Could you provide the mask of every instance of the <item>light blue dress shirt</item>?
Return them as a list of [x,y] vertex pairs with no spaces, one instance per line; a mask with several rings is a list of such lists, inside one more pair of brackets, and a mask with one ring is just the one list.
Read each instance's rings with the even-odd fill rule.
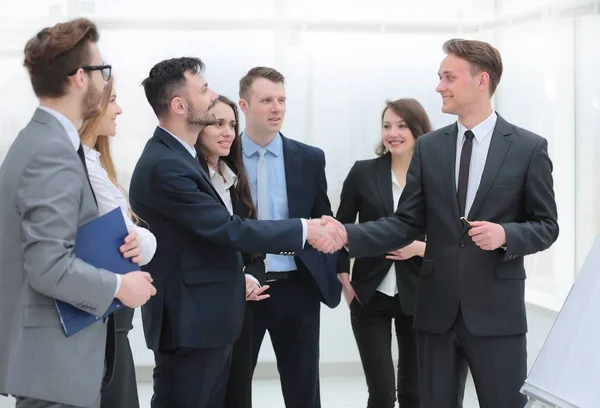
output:
[[[283,141],[279,132],[275,137],[265,148],[267,151],[265,158],[268,176],[267,179],[269,202],[269,215],[271,220],[280,220],[289,218],[289,213],[285,167],[283,152]],[[248,176],[252,198],[255,206],[257,205],[257,169],[259,156],[257,152],[261,147],[253,141],[243,132],[241,136],[242,140],[243,160]],[[267,272],[274,271],[280,272],[287,271],[292,271],[297,269],[294,257],[290,256],[267,254],[266,257]]]

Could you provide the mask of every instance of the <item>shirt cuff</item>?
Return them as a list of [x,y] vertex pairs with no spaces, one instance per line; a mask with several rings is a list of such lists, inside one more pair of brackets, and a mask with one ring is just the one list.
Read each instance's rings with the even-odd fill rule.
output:
[[302,248],[303,250],[307,239],[307,223],[306,219],[301,218],[300,220],[302,224],[303,233],[302,238]]
[[254,276],[250,274],[245,274],[245,277],[250,279],[256,283],[260,288],[261,286],[261,285],[259,281]]
[[114,297],[116,297],[118,292],[119,292],[121,285],[121,281],[122,277],[119,274],[115,274],[115,275],[117,279],[117,283],[115,292]]

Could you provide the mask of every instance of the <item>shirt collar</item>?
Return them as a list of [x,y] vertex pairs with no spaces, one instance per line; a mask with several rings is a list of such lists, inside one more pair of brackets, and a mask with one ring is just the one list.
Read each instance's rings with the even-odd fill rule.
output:
[[[253,140],[249,138],[245,132],[242,132],[242,149],[244,154],[247,158],[251,157],[256,154],[258,150],[262,148],[260,145],[256,144]],[[270,143],[264,147],[265,149],[276,157],[282,155],[283,151],[283,141],[280,133],[278,132]]]
[[392,184],[396,185],[398,188],[402,188],[399,183],[393,170],[391,170],[391,172]]
[[208,166],[210,179],[213,180],[217,177],[222,176],[224,183],[225,189],[227,189],[234,185],[237,179],[237,176],[231,169],[223,160],[219,160],[219,165],[221,172],[221,176],[210,166]]
[[162,129],[174,138],[183,145],[190,154],[195,158],[196,156],[196,152],[195,148],[191,146],[182,139],[176,136],[168,130],[163,127],[159,125],[158,127]]
[[[493,110],[491,115],[471,129],[474,135],[477,142],[482,143],[491,133],[497,121],[497,114]],[[464,140],[464,134],[468,129],[459,121],[457,121],[458,127],[458,134],[459,140]]]
[[98,163],[101,155],[102,154],[95,149],[91,148],[84,144],[82,144],[84,152],[85,157],[95,163]]
[[55,117],[63,127],[73,145],[75,150],[78,150],[81,143],[79,134],[75,126],[65,115],[60,112],[40,104],[39,108]]

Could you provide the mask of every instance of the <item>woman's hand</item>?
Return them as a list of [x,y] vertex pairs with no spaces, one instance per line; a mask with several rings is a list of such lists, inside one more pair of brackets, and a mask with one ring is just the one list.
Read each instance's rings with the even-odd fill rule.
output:
[[417,256],[423,257],[425,250],[425,242],[419,241],[414,241],[409,245],[405,247],[389,252],[386,258],[392,260],[397,261],[406,260],[411,258]]
[[255,281],[248,277],[246,277],[246,301],[260,301],[268,298],[271,296],[268,294],[262,294],[270,287],[269,285],[259,286]]

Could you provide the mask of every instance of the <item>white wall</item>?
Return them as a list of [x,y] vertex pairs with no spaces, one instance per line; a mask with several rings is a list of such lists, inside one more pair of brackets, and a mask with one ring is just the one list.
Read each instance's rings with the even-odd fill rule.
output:
[[[158,1],[117,0],[33,0],[24,2],[1,3],[0,7],[0,160],[21,127],[28,121],[36,103],[21,63],[24,42],[41,27],[82,14],[97,18],[101,31],[100,46],[107,62],[113,65],[119,101],[124,109],[113,146],[121,183],[128,185],[134,165],[157,122],[146,102],[140,84],[153,64],[167,57],[190,55],[202,57],[207,66],[206,76],[212,89],[236,99],[238,79],[254,65],[268,65],[279,69],[287,76],[288,112],[283,131],[288,136],[320,147],[326,152],[329,195],[335,211],[344,177],[355,160],[371,157],[379,135],[379,119],[385,99],[414,97],[424,105],[436,129],[455,120],[441,113],[439,96],[435,93],[438,64],[443,57],[441,46],[446,39],[454,37],[480,38],[498,46],[504,58],[505,73],[494,104],[507,120],[545,136],[549,141],[554,170],[561,234],[558,242],[551,250],[528,258],[528,300],[556,309],[560,306],[600,225],[600,141],[600,78],[600,53],[596,40],[600,35],[600,17],[569,19],[560,14],[569,1],[515,0],[397,2],[390,0],[376,0],[351,6],[340,0],[281,1],[270,0],[217,2],[210,4],[190,0]],[[359,361],[350,327],[347,307],[343,304],[335,310],[322,310],[321,361],[326,362]],[[152,365],[152,355],[145,349],[139,321],[132,336],[137,364]],[[266,340],[260,361],[275,361],[272,349]]]

